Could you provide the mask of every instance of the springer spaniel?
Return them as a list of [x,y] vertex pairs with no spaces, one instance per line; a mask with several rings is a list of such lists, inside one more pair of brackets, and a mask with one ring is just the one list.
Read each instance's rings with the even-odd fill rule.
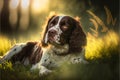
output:
[[19,44],[17,44],[12,48],[7,53],[1,60],[1,62],[4,62],[6,60],[10,60],[14,63],[16,63],[18,61],[24,64],[25,65],[31,64],[33,65],[31,69],[32,70],[38,69],[40,70],[39,73],[40,75],[47,74],[53,71],[51,70],[56,68],[57,67],[61,67],[59,66],[65,62],[72,63],[88,63],[85,59],[84,55],[85,51],[84,47],[86,44],[87,43],[86,36],[81,27],[78,21],[73,18],[69,16],[60,16],[54,15],[49,19],[47,24],[46,27],[41,43],[39,42],[30,42]]

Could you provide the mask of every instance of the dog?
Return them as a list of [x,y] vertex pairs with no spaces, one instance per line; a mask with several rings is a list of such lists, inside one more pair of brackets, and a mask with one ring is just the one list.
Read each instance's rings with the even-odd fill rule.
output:
[[77,63],[88,63],[84,56],[85,52],[85,47],[87,43],[86,35],[81,26],[79,22],[73,18],[69,16],[63,15],[53,15],[47,22],[47,26],[46,24],[45,29],[42,40],[37,42],[30,42],[19,44],[17,44],[8,51],[3,57],[0,61],[1,62],[5,62],[3,61],[9,60],[13,62],[14,63],[19,62],[25,65],[33,64],[32,65],[31,71],[38,69],[39,71],[39,75],[45,75],[52,72],[52,70],[58,67],[59,67],[66,62],[74,64]]

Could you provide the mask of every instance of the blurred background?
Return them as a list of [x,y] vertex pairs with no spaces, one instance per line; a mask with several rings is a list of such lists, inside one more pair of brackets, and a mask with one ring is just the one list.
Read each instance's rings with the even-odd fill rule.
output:
[[35,35],[39,35],[40,37],[40,32],[43,30],[42,27],[45,23],[47,16],[52,12],[59,13],[72,16],[75,17],[77,16],[80,17],[80,21],[83,26],[84,29],[87,33],[90,29],[88,28],[91,26],[90,22],[88,18],[90,18],[90,15],[88,15],[87,10],[91,10],[104,21],[106,21],[106,16],[104,8],[106,6],[110,11],[112,15],[114,21],[114,18],[117,19],[114,26],[116,26],[117,27],[110,26],[108,27],[114,29],[114,30],[118,30],[118,21],[117,23],[119,16],[119,0],[103,0],[105,1],[97,0],[70,0],[72,1],[66,0],[0,0],[0,34],[4,35],[8,35],[10,37],[14,37],[23,36],[28,37],[31,33],[31,35],[35,33]]

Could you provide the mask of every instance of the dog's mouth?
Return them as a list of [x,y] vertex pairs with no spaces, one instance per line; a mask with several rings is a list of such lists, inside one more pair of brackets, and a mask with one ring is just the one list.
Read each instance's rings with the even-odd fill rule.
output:
[[48,41],[52,43],[52,42],[56,42],[55,37],[56,36],[48,36]]
[[48,42],[55,42],[55,41],[54,37],[50,36],[48,38]]
[[57,45],[61,44],[59,40],[54,37],[56,36],[48,36],[48,42],[51,44],[55,44],[53,45],[57,44]]

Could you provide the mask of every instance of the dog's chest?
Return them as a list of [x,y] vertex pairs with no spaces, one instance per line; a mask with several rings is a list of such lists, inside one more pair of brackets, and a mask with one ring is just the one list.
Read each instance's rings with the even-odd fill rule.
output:
[[56,55],[52,50],[49,50],[45,51],[45,52],[42,57],[40,63],[41,65],[51,69],[52,68],[59,67],[59,66],[64,64],[65,63],[79,63],[80,62],[82,58],[81,53],[75,54],[70,54],[62,56],[58,55]]
[[40,64],[48,68],[52,68],[57,67],[60,65],[62,65],[60,64],[66,61],[64,60],[68,58],[65,56],[61,56],[55,55],[53,51],[49,50],[44,53],[43,54],[42,58],[41,59]]

